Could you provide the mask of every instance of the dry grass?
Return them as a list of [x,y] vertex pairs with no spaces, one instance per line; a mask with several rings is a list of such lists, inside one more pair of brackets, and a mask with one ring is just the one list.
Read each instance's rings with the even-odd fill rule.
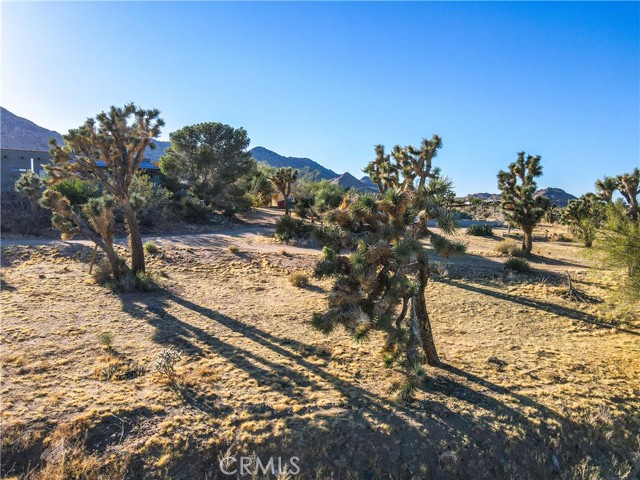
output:
[[[217,464],[223,454],[300,457],[301,478],[562,478],[635,478],[639,475],[640,329],[636,321],[608,327],[604,304],[572,302],[564,298],[565,285],[553,275],[571,267],[574,284],[594,298],[606,298],[619,280],[613,272],[591,272],[582,266],[579,246],[554,243],[535,244],[533,266],[550,274],[516,278],[502,276],[502,258],[491,256],[496,240],[473,236],[467,260],[453,259],[450,275],[428,284],[428,301],[443,368],[428,368],[426,382],[411,405],[394,402],[391,386],[401,378],[398,371],[386,367],[381,357],[382,338],[356,344],[342,330],[325,337],[308,326],[312,313],[323,309],[328,282],[312,289],[298,289],[289,283],[290,274],[310,268],[315,257],[251,251],[236,256],[224,247],[162,247],[163,255],[149,258],[149,272],[164,270],[167,277],[163,290],[116,295],[94,284],[87,272],[92,249],[70,246],[40,247],[10,247],[3,249],[2,414],[3,474],[31,478],[121,478],[130,474],[163,478],[223,478]],[[176,369],[177,387],[159,380],[152,368],[157,353],[169,347],[185,352]],[[107,330],[118,340],[109,350],[99,348],[97,336]]]

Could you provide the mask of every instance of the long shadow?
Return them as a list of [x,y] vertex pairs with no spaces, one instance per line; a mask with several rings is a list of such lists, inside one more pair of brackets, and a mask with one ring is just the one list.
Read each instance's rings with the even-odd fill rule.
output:
[[540,255],[536,255],[532,254],[527,259],[538,264],[544,265],[559,266],[563,266],[581,268],[588,268],[584,265],[580,264],[563,260],[548,258],[550,257],[545,257]]
[[617,325],[609,324],[599,321],[598,317],[582,311],[566,307],[556,304],[539,300],[535,300],[524,297],[507,294],[484,288],[477,286],[459,282],[449,278],[434,278],[435,281],[447,284],[476,293],[482,294],[521,305],[526,307],[533,308],[545,311],[549,311],[568,318],[605,328],[617,328],[619,332],[640,336],[640,331],[625,329]]
[[[161,343],[169,343],[184,347],[196,353],[205,354],[203,350],[187,338],[192,337],[205,344],[217,353],[221,354],[260,383],[277,372],[278,376],[284,376],[299,386],[322,386],[308,379],[301,379],[300,372],[255,354],[249,350],[227,344],[200,328],[184,322],[166,311],[167,302],[171,301],[241,334],[248,339],[292,361],[331,384],[344,395],[350,398],[356,398],[361,406],[372,406],[381,414],[389,415],[398,410],[408,413],[413,412],[410,408],[372,396],[369,391],[343,380],[288,349],[292,348],[298,351],[309,351],[314,349],[310,345],[291,339],[277,337],[254,326],[247,324],[168,292],[162,294],[161,307],[152,307],[146,310],[155,314],[150,317],[136,304],[124,299],[123,308],[137,318],[144,318],[158,329],[155,339]],[[450,365],[443,365],[444,370],[503,395],[508,395],[519,403],[536,409],[541,415],[556,417],[556,414],[546,407],[523,396],[462,371]],[[485,404],[492,404],[493,408],[507,412],[522,422],[527,422],[526,418],[514,409],[476,391],[474,396]],[[449,378],[447,388],[436,390],[442,393],[453,392],[469,388]],[[249,359],[262,365],[258,366]]]
[[[482,457],[496,445],[513,442],[504,431],[495,428],[495,419],[522,426],[527,433],[520,441],[524,450],[544,445],[552,435],[563,441],[558,429],[583,435],[573,422],[530,398],[447,364],[433,371],[422,387],[428,397],[407,406],[377,397],[368,390],[338,377],[297,353],[313,351],[314,347],[298,340],[280,337],[169,292],[164,291],[153,295],[132,294],[121,296],[123,309],[134,317],[148,322],[156,328],[154,339],[160,343],[176,345],[202,355],[211,354],[219,355],[258,382],[292,398],[300,399],[302,395],[285,386],[290,384],[318,389],[326,388],[325,381],[343,395],[344,399],[338,410],[307,404],[301,412],[274,412],[268,404],[245,405],[243,409],[256,418],[274,419],[280,416],[287,416],[291,433],[266,447],[275,455],[296,454],[305,446],[304,460],[307,466],[323,466],[326,459],[345,457],[349,460],[357,456],[362,459],[362,467],[357,467],[363,478],[380,478],[373,474],[377,465],[384,463],[395,478],[409,478],[407,465],[414,461],[415,448],[403,448],[392,433],[376,428],[375,423],[391,423],[402,432],[402,438],[413,445],[422,444],[430,472],[441,472],[429,478],[453,478],[439,469],[441,465],[434,443],[425,442],[424,428],[429,432],[429,438],[444,439],[451,444],[463,444],[469,436],[474,440],[467,455]],[[281,357],[285,362],[263,357],[250,349],[231,345],[193,323],[194,315],[185,314],[185,322],[167,310],[175,304],[204,318],[198,320],[221,325]],[[211,415],[229,413],[215,405],[215,399],[205,398],[193,390],[185,391],[185,402]],[[447,397],[471,404],[474,408],[470,411],[451,410],[446,401]],[[492,478],[502,478],[505,474],[499,460],[492,460]],[[473,472],[461,464],[458,477],[473,478]],[[532,455],[521,461],[524,466],[541,461]],[[474,414],[477,408],[492,411],[488,418]],[[551,473],[554,467],[549,458],[545,460],[544,471]],[[271,380],[286,379],[283,390]],[[556,419],[556,426],[546,427],[545,419]],[[322,445],[323,457],[309,445]],[[293,369],[291,363],[304,369]],[[370,472],[364,465],[374,466]],[[493,393],[504,398],[494,398]]]

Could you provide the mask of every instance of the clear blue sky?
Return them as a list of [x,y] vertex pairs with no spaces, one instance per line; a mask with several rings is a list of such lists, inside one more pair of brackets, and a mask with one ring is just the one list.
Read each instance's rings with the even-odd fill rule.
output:
[[64,133],[107,107],[133,101],[146,108],[159,108],[167,124],[161,138],[182,126],[205,121],[218,121],[246,128],[253,142],[287,156],[307,156],[338,172],[350,171],[359,177],[376,144],[415,144],[437,132],[444,140],[437,164],[454,180],[458,194],[497,190],[495,175],[522,151],[543,156],[544,175],[539,181],[540,187],[557,186],[577,195],[592,189],[595,178],[629,171],[640,164],[640,3],[113,3],[2,3],[2,106],[41,125]]

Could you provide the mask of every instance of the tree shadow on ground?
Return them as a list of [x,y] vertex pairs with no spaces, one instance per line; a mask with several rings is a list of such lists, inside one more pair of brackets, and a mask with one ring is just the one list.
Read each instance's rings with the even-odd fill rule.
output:
[[578,321],[609,329],[616,328],[621,332],[633,335],[640,335],[640,330],[621,328],[618,326],[602,322],[598,317],[583,311],[540,300],[536,300],[529,298],[496,291],[491,289],[481,287],[477,285],[471,285],[459,282],[450,278],[438,278],[433,280],[469,291],[508,301],[523,306],[557,314],[557,315]]
[[[379,396],[353,382],[339,378],[321,365],[312,362],[299,353],[313,351],[316,347],[290,338],[283,338],[172,293],[164,291],[153,296],[131,294],[121,296],[122,308],[135,318],[145,321],[155,327],[154,340],[164,345],[172,345],[200,355],[218,355],[259,383],[294,400],[304,400],[295,387],[307,387],[315,390],[329,387],[342,394],[343,401],[335,406],[308,405],[297,413],[285,412],[287,423],[286,434],[273,434],[271,441],[254,447],[262,455],[298,455],[306,470],[306,478],[374,478],[416,478],[475,478],[479,475],[491,478],[503,478],[517,471],[539,478],[545,478],[570,465],[574,465],[587,455],[598,456],[599,449],[591,450],[589,433],[569,419],[528,397],[447,364],[436,370],[431,370],[422,390],[424,396],[411,404],[402,404]],[[243,405],[250,418],[273,420],[284,414],[275,412],[266,405]],[[242,347],[231,345],[217,337],[220,325],[246,339]],[[211,406],[216,399],[206,399],[193,390],[188,393],[198,399],[191,404]],[[517,437],[507,433],[509,427],[525,432]],[[187,310],[184,315],[173,314],[177,306]],[[274,387],[273,378],[285,381]],[[260,350],[268,352],[269,358],[255,352]],[[225,413],[211,409],[211,415]],[[197,327],[195,314],[201,316]]]

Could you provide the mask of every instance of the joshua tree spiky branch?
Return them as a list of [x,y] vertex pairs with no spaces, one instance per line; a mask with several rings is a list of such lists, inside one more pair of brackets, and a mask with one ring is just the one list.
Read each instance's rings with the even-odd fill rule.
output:
[[16,191],[25,195],[29,198],[31,212],[32,222],[35,223],[37,218],[38,201],[42,194],[43,187],[43,183],[39,176],[30,170],[20,176],[16,182],[14,187]]
[[507,220],[519,225],[523,231],[522,251],[529,256],[532,249],[532,239],[533,229],[544,215],[548,207],[548,200],[542,196],[534,197],[537,185],[534,178],[542,175],[541,156],[525,155],[525,152],[519,152],[517,160],[509,165],[509,171],[500,171],[498,175],[498,186],[502,192],[502,209]]
[[[129,197],[129,189],[134,175],[139,168],[147,147],[154,148],[153,139],[159,136],[160,130],[164,123],[159,117],[159,110],[144,110],[131,103],[121,108],[113,107],[107,112],[102,112],[94,118],[90,118],[79,128],[70,130],[63,138],[65,143],[61,147],[55,140],[51,140],[52,165],[45,169],[50,177],[50,185],[75,175],[94,184],[99,185],[119,202],[124,213],[128,230],[132,269],[134,273],[145,270],[145,261],[140,232],[135,212]],[[103,161],[107,168],[100,168],[98,161]]]
[[[448,254],[463,252],[464,248],[462,244],[454,244],[429,229],[426,222],[434,218],[445,233],[454,233],[456,227],[453,215],[446,207],[447,199],[451,198],[451,182],[440,177],[438,170],[432,168],[431,161],[440,145],[440,139],[434,135],[433,140],[425,140],[419,150],[413,147],[395,147],[391,155],[386,155],[382,146],[376,147],[376,157],[365,170],[379,186],[380,193],[347,195],[339,208],[329,211],[325,217],[330,226],[317,235],[325,245],[322,260],[317,264],[316,273],[321,276],[335,276],[336,280],[329,298],[328,311],[314,315],[312,324],[326,333],[339,324],[344,326],[358,339],[364,339],[374,330],[385,332],[386,350],[391,359],[404,365],[407,376],[406,395],[410,395],[415,385],[415,373],[421,371],[419,365],[425,361],[434,367],[440,363],[434,340],[425,297],[425,291],[430,274],[428,255],[423,240],[428,238],[439,253]],[[338,255],[341,248],[354,250],[348,255]]]
[[290,167],[284,167],[286,168],[281,168],[275,171],[271,179],[274,185],[280,193],[284,196],[285,208],[285,215],[289,215],[289,210],[288,199],[291,193],[292,184],[296,181],[298,172]]

